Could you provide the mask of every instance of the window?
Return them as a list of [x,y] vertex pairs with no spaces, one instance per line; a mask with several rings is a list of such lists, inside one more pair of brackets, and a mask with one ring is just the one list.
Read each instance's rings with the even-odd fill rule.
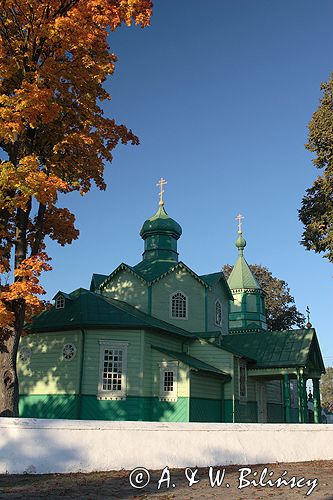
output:
[[217,325],[221,325],[222,317],[222,307],[220,301],[217,300],[215,303],[215,324]]
[[56,309],[61,309],[65,307],[65,300],[63,296],[61,295],[60,295],[56,298],[55,305]]
[[63,346],[62,353],[62,359],[65,361],[70,361],[75,358],[76,352],[76,348],[74,344],[68,343]]
[[177,392],[178,386],[177,382],[178,374],[178,362],[164,362],[160,364],[160,401],[177,401]]
[[187,297],[182,293],[178,291],[171,296],[171,317],[174,318],[183,319],[187,319]]
[[112,341],[100,341],[100,370],[99,375],[98,398],[101,399],[125,399],[126,395],[126,381],[127,359],[127,343]]
[[247,398],[247,376],[246,363],[243,361],[239,360],[239,397],[240,401],[245,401]]

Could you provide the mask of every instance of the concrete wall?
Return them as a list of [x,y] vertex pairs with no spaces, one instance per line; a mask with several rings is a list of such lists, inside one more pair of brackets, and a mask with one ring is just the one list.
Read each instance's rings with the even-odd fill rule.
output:
[[141,422],[71,421],[0,418],[0,473],[21,473],[84,472],[129,469],[137,467],[145,467],[149,469],[161,469],[166,466],[179,468],[212,466],[232,464],[259,464],[279,462],[290,462],[333,459],[333,425],[298,424],[222,424]]

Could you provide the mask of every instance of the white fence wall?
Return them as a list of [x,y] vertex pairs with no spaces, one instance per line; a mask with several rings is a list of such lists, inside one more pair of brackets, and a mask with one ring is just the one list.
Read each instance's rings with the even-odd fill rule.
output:
[[141,466],[150,469],[161,469],[167,466],[176,468],[225,465],[232,464],[259,464],[277,462],[289,462],[333,459],[333,425],[298,424],[227,424],[125,422],[25,419],[0,418],[0,473],[20,473],[83,472],[130,469]]

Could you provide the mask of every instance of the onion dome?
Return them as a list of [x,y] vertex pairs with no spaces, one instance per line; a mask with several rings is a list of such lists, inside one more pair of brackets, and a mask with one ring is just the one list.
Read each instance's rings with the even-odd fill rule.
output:
[[164,233],[172,234],[171,235],[178,240],[182,233],[182,229],[180,225],[173,219],[168,215],[164,208],[164,205],[160,205],[156,213],[151,217],[145,221],[140,232],[140,236],[145,239],[150,235]]
[[164,191],[163,186],[168,182],[161,178],[157,185],[160,187],[160,198],[158,210],[154,215],[145,221],[140,231],[140,235],[145,242],[143,257],[143,260],[156,261],[178,261],[177,242],[182,233],[182,228],[177,222],[168,215],[164,208],[163,193]]

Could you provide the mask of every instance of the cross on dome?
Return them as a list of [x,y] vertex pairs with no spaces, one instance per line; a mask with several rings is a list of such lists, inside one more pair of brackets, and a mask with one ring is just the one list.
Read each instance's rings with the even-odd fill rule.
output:
[[244,216],[239,213],[236,217],[235,220],[239,221],[238,222],[238,233],[241,234],[242,234],[242,221],[244,218]]
[[160,196],[159,205],[162,206],[164,205],[163,196],[164,191],[163,186],[168,183],[167,182],[162,176],[161,178],[156,185],[156,186],[160,187],[160,191],[159,196]]

